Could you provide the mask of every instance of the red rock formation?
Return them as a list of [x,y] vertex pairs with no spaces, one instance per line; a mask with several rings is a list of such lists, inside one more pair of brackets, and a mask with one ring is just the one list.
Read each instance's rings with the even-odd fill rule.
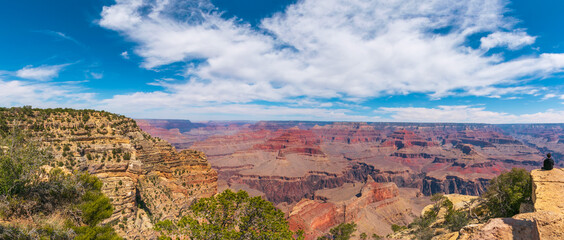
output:
[[302,130],[295,128],[284,130],[279,130],[273,135],[280,135],[274,138],[268,139],[265,143],[259,144],[254,145],[252,149],[255,150],[271,151],[280,153],[278,155],[292,154],[292,153],[308,155],[324,155],[320,147],[321,142],[321,138],[316,135],[310,130]]
[[[194,144],[194,148],[206,152],[213,167],[219,171],[220,178],[229,184],[244,184],[263,192],[271,201],[278,202],[284,201],[296,202],[305,197],[312,198],[314,190],[339,186],[347,182],[364,181],[369,174],[379,181],[392,181],[401,186],[417,186],[426,194],[431,194],[441,191],[449,193],[481,194],[487,181],[501,172],[515,167],[536,168],[542,159],[539,149],[528,146],[521,141],[504,133],[499,126],[480,124],[426,124],[404,123],[339,123],[317,122],[258,122],[234,133],[213,136]],[[395,172],[391,176],[381,177],[384,172]],[[361,170],[351,170],[363,165],[370,166]],[[550,149],[557,149],[558,143],[556,139]],[[556,134],[556,129],[543,130]]]
[[[302,229],[305,231],[306,239],[314,239],[326,232],[331,228],[341,223],[352,222],[358,223],[360,228],[365,228],[366,225],[373,225],[378,223],[373,222],[367,223],[366,213],[373,216],[370,221],[376,219],[382,224],[389,226],[392,224],[404,224],[411,221],[411,217],[410,209],[405,207],[400,200],[397,186],[393,183],[376,183],[370,176],[367,181],[360,191],[359,196],[345,201],[333,202],[322,202],[318,200],[314,200],[304,199],[294,206],[290,213],[289,218],[290,229],[295,230]],[[385,235],[383,231],[377,233]],[[386,212],[381,215],[380,212]],[[373,233],[375,229],[371,229]]]

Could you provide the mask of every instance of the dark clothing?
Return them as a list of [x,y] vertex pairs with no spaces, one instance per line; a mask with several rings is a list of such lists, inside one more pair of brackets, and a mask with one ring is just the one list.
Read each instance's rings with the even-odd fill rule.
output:
[[542,169],[545,170],[552,170],[554,165],[554,161],[553,159],[549,157],[544,160]]

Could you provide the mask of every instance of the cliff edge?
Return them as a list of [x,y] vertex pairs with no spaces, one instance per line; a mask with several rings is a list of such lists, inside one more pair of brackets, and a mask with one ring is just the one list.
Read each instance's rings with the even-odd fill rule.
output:
[[516,215],[511,218],[497,218],[491,219],[485,224],[477,224],[464,227],[460,232],[458,237],[451,235],[451,239],[467,240],[474,239],[521,239],[525,240],[544,239],[564,239],[564,170],[556,168],[548,171],[544,170],[531,170],[533,190],[532,197],[534,208],[534,212],[521,213]]
[[187,212],[190,205],[195,199],[213,196],[217,191],[217,172],[212,169],[204,153],[193,150],[178,151],[166,141],[151,136],[139,128],[134,120],[123,116],[102,111],[65,109],[35,109],[25,108],[0,108],[0,128],[7,129],[14,127],[24,129],[53,154],[53,161],[48,163],[52,167],[61,167],[69,171],[86,171],[98,177],[103,183],[102,192],[109,197],[114,208],[111,217],[105,220],[105,224],[112,226],[118,234],[128,239],[155,239],[157,233],[153,228],[153,223],[167,219],[175,219]]

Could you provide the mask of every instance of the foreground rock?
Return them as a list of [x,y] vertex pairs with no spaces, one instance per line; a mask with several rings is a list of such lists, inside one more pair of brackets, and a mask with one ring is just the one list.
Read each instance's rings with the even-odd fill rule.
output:
[[29,129],[46,147],[51,148],[56,160],[49,165],[63,167],[70,170],[85,170],[101,179],[104,184],[102,190],[111,200],[115,210],[111,217],[105,221],[113,226],[120,235],[129,239],[145,239],[156,238],[153,223],[160,220],[177,218],[186,211],[191,203],[198,198],[211,196],[217,192],[217,172],[213,170],[202,152],[187,150],[179,152],[167,142],[153,137],[139,129],[134,121],[122,116],[99,111],[62,109],[30,109],[26,112],[19,110],[2,109],[0,119],[8,119],[10,124],[17,124],[21,127]]
[[531,172],[533,187],[533,192],[532,196],[534,205],[534,212],[517,214],[511,218],[500,218],[490,219],[486,224],[478,225],[471,225],[464,228],[460,231],[460,236],[456,239],[521,239],[525,240],[546,239],[564,239],[564,171],[561,169],[554,169],[549,171],[541,170],[534,170]]

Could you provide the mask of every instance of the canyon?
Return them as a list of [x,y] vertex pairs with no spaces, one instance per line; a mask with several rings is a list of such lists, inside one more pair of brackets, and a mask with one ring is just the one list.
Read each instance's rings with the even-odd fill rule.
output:
[[[436,123],[378,123],[332,122],[269,121],[249,122],[203,122],[187,131],[180,131],[178,119],[174,125],[168,125],[165,120],[137,120],[144,131],[169,141],[177,147],[197,150],[206,153],[213,169],[218,172],[218,189],[245,190],[252,194],[262,196],[274,203],[290,217],[297,215],[310,216],[292,224],[314,226],[306,233],[315,235],[340,222],[326,217],[342,214],[342,204],[320,195],[320,191],[333,189],[352,190],[351,184],[361,185],[372,179],[377,183],[392,183],[396,188],[415,190],[412,200],[425,203],[425,197],[436,193],[478,195],[484,192],[490,179],[515,167],[529,170],[540,168],[545,153],[552,153],[556,158],[556,166],[563,166],[560,157],[564,155],[564,124],[517,124],[507,125]],[[414,215],[405,214],[398,218],[389,220],[386,224],[402,224]],[[419,206],[396,205],[392,209],[418,209]],[[341,201],[351,201],[361,195],[357,188],[355,195]],[[411,202],[401,194],[396,196],[400,202]],[[380,235],[390,233],[389,228],[376,231]]]

